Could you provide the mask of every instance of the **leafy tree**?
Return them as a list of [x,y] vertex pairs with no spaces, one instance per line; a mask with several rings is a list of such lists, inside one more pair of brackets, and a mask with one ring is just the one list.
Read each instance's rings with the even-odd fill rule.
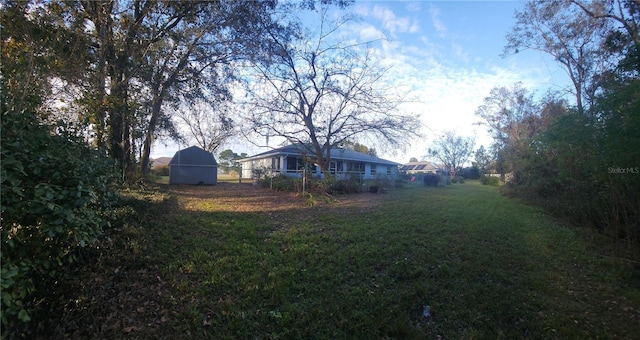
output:
[[[148,82],[151,95],[148,106],[148,126],[146,130],[142,155],[140,162],[143,175],[146,171],[151,147],[155,139],[155,129],[161,127],[160,122],[170,123],[171,119],[164,105],[165,101],[182,103],[187,106],[191,105],[191,116],[183,111],[179,118],[189,126],[190,133],[203,148],[212,152],[232,133],[233,127],[232,121],[221,108],[232,99],[229,90],[230,80],[235,77],[238,70],[233,64],[241,60],[260,58],[267,53],[263,35],[264,31],[258,27],[265,24],[273,26],[278,24],[270,22],[275,6],[275,1],[209,1],[197,2],[187,1],[178,5],[177,14],[173,20],[180,20],[170,32],[170,40],[157,41],[149,53],[151,62],[148,71],[143,78]],[[210,119],[201,114],[201,103],[208,103],[216,109]],[[161,12],[150,17],[157,22],[166,16]],[[173,2],[167,2],[173,7]],[[152,27],[156,32],[158,27]]]
[[480,174],[485,174],[487,171],[490,165],[494,160],[494,156],[487,150],[486,150],[482,144],[474,153],[474,159],[475,161],[473,165],[477,167]]
[[239,170],[239,163],[235,161],[246,157],[248,155],[245,153],[237,154],[230,149],[226,149],[219,154],[220,163],[225,171],[235,170]]
[[575,6],[568,0],[558,1],[529,1],[523,10],[516,12],[516,23],[513,29],[507,36],[507,44],[504,49],[505,54],[517,53],[524,49],[530,49],[547,53],[554,57],[567,73],[574,87],[577,109],[582,114],[587,113],[594,101],[599,85],[598,76],[607,66],[609,55],[601,53],[601,48],[609,28],[607,24],[594,19]]
[[418,159],[415,157],[411,157],[409,161],[410,162],[418,162]]
[[487,126],[494,139],[497,156],[497,168],[502,174],[513,171],[513,166],[526,150],[530,138],[537,133],[539,125],[539,109],[532,96],[520,83],[516,83],[511,88],[505,87],[497,87],[491,90],[489,96],[484,99],[483,104],[476,111],[476,115],[484,119],[483,123]]
[[640,227],[637,223],[640,218],[640,182],[636,179],[637,161],[640,157],[640,52],[638,34],[640,3],[634,0],[619,0],[595,2],[578,0],[563,0],[550,2],[528,2],[526,9],[517,14],[518,22],[509,36],[505,52],[517,52],[522,48],[530,48],[552,54],[568,73],[575,87],[577,107],[573,110],[558,94],[549,93],[538,103],[519,86],[509,89],[494,89],[475,114],[482,117],[494,136],[497,166],[500,171],[514,171],[514,180],[510,183],[514,192],[525,198],[534,200],[579,225],[590,225],[617,237],[637,241],[640,237]]
[[[226,66],[236,58],[249,58],[255,53],[260,53],[261,30],[255,28],[270,18],[275,3],[268,1],[217,1],[213,2],[171,1],[134,1],[115,6],[113,2],[103,3],[83,2],[81,8],[96,29],[91,32],[100,49],[96,52],[97,66],[105,65],[107,72],[97,72],[106,76],[110,83],[109,97],[116,103],[106,110],[109,136],[108,146],[111,154],[127,168],[133,147],[129,141],[133,122],[132,117],[137,114],[145,116],[143,150],[140,162],[142,174],[146,172],[151,146],[156,135],[156,129],[170,122],[163,110],[165,101],[176,101],[187,91],[191,97],[203,95],[197,90],[203,87],[214,93],[224,92],[226,83],[222,81],[233,69]],[[131,105],[131,99],[136,98],[131,93],[135,83],[139,83],[147,90],[145,98],[138,99],[145,108],[137,113]],[[135,64],[128,61],[135,60]]]
[[481,176],[480,169],[475,165],[472,166],[463,168],[461,172],[460,173],[461,176],[467,179],[480,179]]
[[329,20],[327,9],[323,7],[319,14],[321,23],[316,32],[302,31],[294,40],[271,31],[270,38],[274,48],[274,53],[268,63],[255,63],[253,78],[257,81],[251,92],[252,96],[249,120],[255,133],[265,136],[279,136],[301,147],[300,152],[319,165],[323,172],[327,173],[331,159],[329,150],[349,140],[363,138],[398,145],[415,134],[412,124],[414,117],[400,115],[395,111],[401,100],[395,99],[383,88],[382,79],[387,70],[379,68],[373,53],[365,44],[335,37],[336,28],[346,24],[345,18],[333,23]]
[[617,68],[610,73],[609,81],[604,84],[604,91],[598,99],[597,106],[600,122],[596,126],[596,134],[592,134],[598,145],[596,162],[592,163],[594,169],[598,169],[596,183],[600,190],[597,201],[591,211],[599,211],[599,222],[608,227],[608,231],[617,236],[636,241],[640,240],[640,226],[637,222],[640,218],[640,182],[637,177],[640,173],[640,83],[640,55],[639,50],[632,46],[627,49],[626,58],[622,59]]
[[[15,23],[17,27],[27,27],[20,32],[41,32],[28,43],[33,46],[42,42],[51,42],[66,48],[51,49],[45,44],[37,53],[68,73],[48,73],[42,82],[62,79],[79,94],[80,100],[69,102],[70,109],[80,112],[79,120],[88,122],[97,146],[105,148],[110,156],[117,160],[123,171],[123,178],[133,178],[136,172],[146,173],[151,145],[161,132],[175,133],[168,105],[225,92],[229,84],[227,80],[237,69],[230,65],[239,61],[268,55],[262,36],[265,26],[277,31],[279,25],[273,21],[276,1],[63,1],[51,0],[35,4],[31,2],[16,2],[7,5],[8,23]],[[32,31],[27,26],[46,21],[46,30]],[[305,1],[304,5],[312,7],[314,1]],[[74,75],[74,81],[67,80],[67,75]],[[83,105],[83,111],[77,110],[77,105]],[[134,169],[137,163],[141,169]],[[10,30],[18,34],[20,30]]]
[[351,150],[377,157],[377,153],[375,149],[367,147],[366,145],[361,144],[357,142],[353,142],[348,140],[341,143],[340,147]]
[[474,138],[457,136],[454,131],[447,131],[435,141],[432,148],[429,148],[428,153],[443,163],[451,176],[451,177],[455,177],[462,167],[468,160],[473,151],[474,143],[475,143]]
[[0,53],[3,61],[0,65],[2,72],[2,86],[7,92],[3,95],[12,95],[11,99],[3,102],[6,106],[10,102],[16,112],[29,111],[42,120],[55,120],[53,108],[46,106],[59,89],[53,82],[73,84],[81,83],[83,71],[89,62],[89,54],[83,51],[88,48],[90,42],[77,32],[77,22],[68,27],[62,24],[59,16],[41,6],[34,6],[28,1],[13,1],[4,3],[0,10],[2,17],[2,37]]

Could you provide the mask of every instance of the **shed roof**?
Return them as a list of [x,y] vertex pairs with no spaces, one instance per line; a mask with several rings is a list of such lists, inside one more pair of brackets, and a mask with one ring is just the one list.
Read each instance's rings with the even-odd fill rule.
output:
[[169,163],[169,165],[190,165],[213,166],[217,166],[217,163],[212,153],[208,152],[201,148],[196,146],[192,146],[185,149],[177,151]]
[[[398,166],[401,163],[397,163],[374,156],[352,150],[339,148],[334,148],[330,150],[330,157],[335,160],[344,160],[369,163],[382,164]],[[297,144],[293,144],[254,155],[240,160],[241,161],[248,161],[281,155],[290,156],[298,156],[305,153],[310,153],[304,146]]]

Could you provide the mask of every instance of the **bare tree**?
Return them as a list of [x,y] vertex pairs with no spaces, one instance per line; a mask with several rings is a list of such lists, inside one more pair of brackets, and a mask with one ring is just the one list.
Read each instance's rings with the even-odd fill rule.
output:
[[597,77],[607,66],[607,55],[601,52],[602,43],[609,31],[608,26],[603,21],[595,20],[580,9],[572,5],[569,0],[557,1],[529,1],[523,10],[516,13],[516,23],[513,29],[507,36],[507,44],[504,48],[504,55],[516,53],[524,49],[531,49],[547,53],[554,57],[567,73],[574,87],[577,108],[580,113],[585,113],[591,106],[595,98],[599,85]]
[[474,149],[475,139],[471,137],[467,137],[457,136],[454,131],[447,131],[434,142],[433,147],[428,149],[428,152],[430,156],[434,157],[444,164],[451,176],[455,177],[457,173],[468,160]]
[[198,101],[188,106],[183,106],[175,112],[175,116],[178,121],[178,124],[186,130],[188,139],[194,139],[201,148],[209,152],[213,153],[230,138],[235,135],[235,126],[234,122],[229,116],[226,103],[223,102],[215,104],[207,103],[203,101]]
[[640,47],[640,37],[639,33],[640,19],[640,0],[624,0],[602,1],[569,0],[574,4],[584,11],[586,14],[595,19],[611,20],[621,25],[626,32],[637,47]]
[[392,95],[390,89],[384,87],[383,78],[388,69],[380,68],[372,50],[368,44],[336,38],[338,30],[350,20],[348,18],[333,22],[328,19],[327,11],[325,7],[318,12],[321,17],[317,33],[303,32],[295,40],[272,32],[271,37],[275,51],[269,63],[259,63],[254,65],[252,96],[249,120],[255,133],[264,136],[279,136],[300,146],[301,152],[311,161],[319,165],[324,173],[330,168],[330,150],[348,140],[359,140],[366,139],[370,142],[398,146],[416,135],[415,126],[416,117],[398,114],[397,106],[404,101],[401,97]]

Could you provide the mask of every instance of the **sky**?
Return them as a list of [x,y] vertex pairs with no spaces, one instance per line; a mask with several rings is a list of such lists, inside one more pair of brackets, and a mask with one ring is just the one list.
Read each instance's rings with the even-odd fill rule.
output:
[[[407,91],[407,96],[415,99],[400,106],[399,111],[420,116],[421,137],[392,150],[378,150],[378,157],[404,164],[411,158],[425,159],[429,144],[443,132],[453,130],[457,135],[476,138],[476,149],[481,145],[488,147],[492,142],[484,126],[476,125],[481,120],[473,114],[494,87],[510,86],[520,81],[527,89],[540,94],[548,89],[561,90],[569,87],[568,77],[552,58],[540,52],[528,51],[505,57],[501,56],[506,40],[505,36],[515,24],[514,13],[525,5],[520,1],[357,1],[348,9],[361,19],[344,27],[341,33],[365,41],[369,41],[383,37],[387,38],[373,45],[381,63],[391,67],[387,74],[388,80]],[[229,148],[238,153],[245,152],[250,155],[267,150],[235,138],[218,151]],[[172,156],[180,147],[172,144],[165,146],[157,142],[151,157]]]

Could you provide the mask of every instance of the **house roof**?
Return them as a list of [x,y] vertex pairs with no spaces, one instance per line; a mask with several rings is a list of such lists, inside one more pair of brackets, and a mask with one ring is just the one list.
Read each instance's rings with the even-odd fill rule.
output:
[[[401,164],[363,153],[351,150],[339,148],[333,148],[330,152],[331,159],[338,160],[342,160],[389,165],[397,166]],[[239,160],[241,162],[284,155],[285,156],[298,156],[308,151],[303,146],[293,144],[261,153]]]
[[422,162],[411,162],[404,164],[400,167],[400,171],[424,171],[422,172],[435,171],[439,170],[441,169],[433,164],[433,163],[425,161],[420,161]]
[[170,157],[161,157],[151,160],[153,161],[151,165],[152,168],[156,168],[168,165],[172,158]]
[[201,148],[196,146],[192,146],[185,149],[177,151],[169,163],[169,165],[190,165],[213,166],[217,166],[217,163],[212,153],[208,152]]

